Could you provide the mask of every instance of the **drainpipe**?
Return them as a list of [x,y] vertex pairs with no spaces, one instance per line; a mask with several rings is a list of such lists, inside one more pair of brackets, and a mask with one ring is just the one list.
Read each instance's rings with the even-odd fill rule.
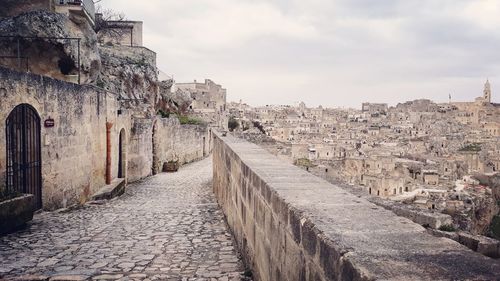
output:
[[112,123],[108,122],[106,122],[106,165],[105,178],[105,182],[107,185],[111,184],[111,129],[113,125]]

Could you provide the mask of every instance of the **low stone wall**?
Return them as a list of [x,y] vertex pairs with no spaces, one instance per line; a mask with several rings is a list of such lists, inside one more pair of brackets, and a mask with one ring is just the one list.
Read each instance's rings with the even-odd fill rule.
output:
[[142,62],[142,63],[154,66],[156,65],[156,53],[153,51],[145,47],[135,46],[134,47],[123,45],[118,45],[108,46],[104,45],[99,47],[101,52],[103,56],[116,56],[125,58],[129,57],[129,60],[134,60]]
[[379,206],[392,211],[399,216],[407,218],[418,224],[435,229],[439,229],[442,225],[453,225],[453,218],[449,215],[441,213],[436,210],[429,210],[420,208],[409,204],[405,204],[395,201],[370,195],[367,193],[363,186],[351,186],[327,176],[323,173],[319,173],[318,171],[310,170],[311,173],[326,180],[331,183],[342,188],[355,195]]
[[437,211],[425,210],[419,208],[411,205],[406,205],[398,202],[394,202],[380,198],[371,196],[371,198],[367,198],[367,200],[388,210],[392,211],[397,215],[408,218],[414,222],[419,224],[423,226],[427,226],[434,229],[438,229],[442,226],[447,225],[452,225],[453,223],[452,216],[438,212]]
[[478,235],[474,235],[464,232],[447,232],[434,229],[428,229],[428,232],[435,236],[440,237],[445,237],[456,241],[472,250],[493,258],[500,258],[500,241],[495,239],[484,236]]
[[154,143],[154,158],[153,173],[158,173],[162,171],[163,163],[171,159],[173,154],[177,155],[180,164],[186,164],[201,159],[209,154],[211,150],[210,148],[211,142],[209,141],[210,137],[210,130],[207,126],[199,125],[181,125],[176,117],[170,118],[160,118],[156,120],[153,137]]
[[256,280],[270,281],[289,280],[433,280],[495,280],[500,274],[500,263],[472,251],[452,240],[435,237],[427,233],[423,227],[342,189],[289,164],[284,163],[257,146],[235,138],[215,135],[213,156],[214,168],[213,189],[247,263],[253,271]]
[[33,195],[29,194],[27,194],[8,200],[0,202],[0,235],[6,234],[16,230],[24,225],[33,218],[34,204],[35,200]]

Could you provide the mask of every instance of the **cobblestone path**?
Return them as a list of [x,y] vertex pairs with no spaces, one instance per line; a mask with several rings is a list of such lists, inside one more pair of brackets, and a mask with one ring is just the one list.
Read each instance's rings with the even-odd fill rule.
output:
[[211,158],[181,168],[177,173],[158,175],[130,185],[124,195],[101,205],[87,204],[78,209],[65,212],[46,212],[36,215],[31,224],[24,230],[0,238],[0,280],[4,279],[8,280],[22,276],[21,280],[240,280],[243,266],[235,250],[231,235],[227,231],[222,212],[217,205],[211,187],[212,167]]

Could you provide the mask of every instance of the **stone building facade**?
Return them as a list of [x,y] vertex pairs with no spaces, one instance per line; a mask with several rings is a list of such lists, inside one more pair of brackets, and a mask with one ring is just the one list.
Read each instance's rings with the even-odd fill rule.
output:
[[[0,88],[2,104],[0,108],[0,131],[7,132],[6,125],[13,110],[19,105],[28,105],[33,108],[40,119],[40,131],[30,132],[37,135],[37,142],[41,155],[41,184],[42,188],[41,197],[44,207],[51,209],[77,203],[85,202],[98,189],[105,185],[106,161],[106,124],[113,124],[110,135],[111,141],[117,144],[112,146],[110,153],[112,163],[118,163],[117,142],[120,131],[124,129],[126,135],[130,135],[130,117],[126,115],[118,115],[117,110],[119,106],[116,98],[90,86],[81,86],[31,74],[22,74],[1,67],[0,72]],[[0,137],[0,186],[6,185],[7,169],[7,153],[19,153],[22,140],[18,141],[20,145],[7,147],[7,134],[3,133]],[[114,179],[118,174],[118,165],[111,165],[111,175]],[[10,163],[15,166],[21,163]],[[54,123],[53,128],[48,122]],[[124,146],[128,145],[125,141]]]
[[[7,9],[0,12],[0,31],[18,39],[23,52],[30,60],[30,69],[20,69],[14,64],[0,62],[0,108],[0,191],[6,190],[35,194],[37,207],[50,210],[82,203],[87,201],[102,188],[116,183],[125,184],[162,171],[163,162],[178,160],[181,165],[207,156],[211,150],[210,127],[200,125],[180,125],[177,119],[163,119],[155,113],[160,97],[156,53],[142,46],[142,34],[135,34],[133,46],[108,44],[99,44],[93,24],[93,1],[59,1],[47,0],[43,1],[6,1]],[[225,90],[212,82],[210,88],[219,89],[225,103]],[[0,42],[0,47],[13,45]],[[72,41],[78,41],[78,49],[73,45]],[[141,24],[133,27],[141,30]],[[78,80],[73,79],[77,72]]]
[[176,88],[181,90],[190,92],[193,99],[193,101],[191,105],[191,109],[196,112],[205,113],[218,113],[226,111],[226,89],[209,79],[205,79],[204,83],[198,83],[196,80],[192,83],[177,83]]
[[[79,85],[37,75],[17,72],[4,68],[0,68],[0,98],[2,102],[0,109],[0,131],[5,132],[0,135],[0,190],[7,186],[8,167],[24,165],[21,163],[7,163],[8,154],[20,153],[23,140],[19,137],[12,137],[16,132],[6,133],[12,127],[7,126],[15,109],[24,106],[31,108],[39,118],[39,130],[31,130],[26,134],[33,137],[35,144],[32,149],[38,149],[41,156],[40,169],[40,197],[44,209],[54,209],[82,203],[90,199],[93,194],[108,183],[107,172],[111,180],[121,178],[125,181],[135,181],[160,171],[158,168],[175,152],[181,163],[187,163],[208,155],[211,149],[210,135],[208,127],[200,126],[180,125],[178,120],[163,119],[158,117],[148,118],[134,117],[131,110],[124,109],[116,95],[90,85]],[[16,172],[18,178],[23,176]]]
[[[116,44],[125,46],[136,47],[143,47],[143,21],[114,20],[112,21],[106,21],[106,23],[102,30],[98,32],[98,39],[101,44],[108,45],[114,45]],[[96,14],[97,21],[104,21],[102,14]]]

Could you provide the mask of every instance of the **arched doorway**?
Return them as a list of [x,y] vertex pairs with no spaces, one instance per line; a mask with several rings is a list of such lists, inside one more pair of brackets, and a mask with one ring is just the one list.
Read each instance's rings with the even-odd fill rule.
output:
[[212,149],[212,131],[210,128],[209,133],[209,144],[208,148],[209,146],[209,150],[211,153]]
[[121,129],[119,136],[119,140],[118,161],[118,178],[125,178],[126,176],[126,151],[125,146],[126,148],[125,130]]
[[203,156],[204,158],[207,154],[206,153],[206,137],[203,137],[202,142],[203,152]]
[[30,104],[20,104],[13,109],[6,121],[6,135],[7,169],[6,186],[8,191],[32,194],[35,196],[35,209],[42,209],[42,187],[41,164],[41,142],[40,133],[41,127],[40,122],[40,118],[36,110]]

